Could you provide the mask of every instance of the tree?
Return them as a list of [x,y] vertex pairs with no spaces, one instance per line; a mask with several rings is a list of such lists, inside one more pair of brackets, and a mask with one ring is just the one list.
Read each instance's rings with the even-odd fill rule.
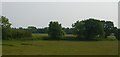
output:
[[10,24],[8,19],[9,18],[7,18],[3,16],[2,15],[0,19],[2,20],[1,26],[2,24],[2,37],[3,39],[7,39],[9,36],[9,38],[13,36],[12,35],[11,32],[12,34],[11,27],[11,22]]
[[69,27],[65,28],[61,28],[65,31],[66,34],[73,34],[73,28],[67,28]]
[[78,21],[71,26],[75,29],[74,30],[75,34],[77,34],[78,38],[84,40],[93,40],[97,38],[101,38],[104,37],[104,30],[103,23],[100,22],[100,20],[96,20],[92,18],[90,18],[90,19],[82,21]]
[[118,29],[115,31],[115,35],[118,40],[120,40],[120,29]]
[[32,33],[36,33],[37,32],[37,28],[33,26],[28,26],[28,30],[32,32]]
[[26,37],[31,37],[32,35],[32,33],[30,31],[22,29],[11,29],[13,30],[12,37],[13,35],[13,39],[21,38]]
[[105,38],[107,38],[107,36],[112,35],[110,34],[114,33],[114,26],[113,22],[109,21],[105,21],[107,22],[104,22],[104,28],[105,34]]
[[32,35],[32,33],[30,31],[22,29],[23,28],[18,29],[14,28],[16,29],[12,28],[11,27],[11,22],[10,24],[8,19],[9,18],[7,18],[3,16],[1,16],[0,20],[2,20],[2,24],[1,22],[0,24],[2,28],[2,38],[3,40],[7,40],[19,38],[26,37],[31,37]]
[[91,40],[97,38],[104,38],[104,28],[103,23],[100,22],[100,20],[96,20],[91,18],[89,20],[85,20],[85,26],[86,28],[85,33],[86,39]]
[[57,40],[64,37],[64,31],[62,29],[61,23],[60,25],[58,22],[52,22],[52,21],[49,23],[48,34],[50,38],[50,39],[55,40]]
[[73,30],[75,35],[76,34],[77,34],[77,38],[81,40],[84,40],[85,38],[85,30],[86,30],[85,26],[85,22],[83,21],[78,21],[74,24],[72,24]]

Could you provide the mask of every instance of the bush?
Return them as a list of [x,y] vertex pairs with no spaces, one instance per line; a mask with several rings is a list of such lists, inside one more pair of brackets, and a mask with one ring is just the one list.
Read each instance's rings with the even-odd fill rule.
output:
[[106,40],[114,41],[117,40],[115,36],[107,36]]
[[[104,27],[102,22],[99,21],[101,20],[97,20],[95,19],[91,18],[87,20],[78,21],[72,25],[73,29],[74,29],[74,33],[77,35],[80,40],[95,40],[93,39],[97,38],[101,37],[102,38],[104,34]],[[97,35],[98,37],[96,37]],[[98,36],[98,35],[99,35],[100,36]]]
[[51,40],[58,40],[64,37],[64,31],[62,29],[61,23],[60,25],[58,22],[50,22],[48,30],[48,36],[49,36]]
[[12,29],[12,38],[15,38],[13,39],[18,38],[27,37],[31,37],[32,35],[32,33],[30,31],[21,29]]

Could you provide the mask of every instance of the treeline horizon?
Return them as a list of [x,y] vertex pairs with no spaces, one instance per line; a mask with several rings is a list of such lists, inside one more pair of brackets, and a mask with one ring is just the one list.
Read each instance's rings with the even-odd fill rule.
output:
[[[32,32],[33,33],[48,33],[48,28],[50,27],[38,28],[34,26],[29,26],[26,28],[21,27],[17,28],[11,28],[14,29],[19,29],[28,30]],[[66,33],[67,34],[72,34],[72,29],[74,28],[65,27],[67,28],[63,27],[62,28]]]
[[48,25],[49,25],[48,27],[40,28],[38,28],[34,26],[29,26],[26,28],[21,27],[17,28],[12,28],[11,25],[12,25],[9,21],[9,19],[3,16],[1,16],[0,21],[2,21],[1,27],[2,27],[3,40],[4,39],[11,38],[9,39],[15,38],[30,37],[32,36],[32,33],[42,33],[40,34],[45,33],[47,33],[51,40],[52,39],[57,39],[57,40],[65,37],[63,36],[66,34],[72,34],[77,35],[77,39],[78,38],[81,40],[92,40],[96,39],[107,38],[107,36],[111,36],[112,35],[116,37],[116,39],[119,39],[119,33],[120,29],[119,29],[116,27],[115,27],[113,22],[111,21],[99,20],[94,18],[90,18],[86,20],[77,21],[71,25],[72,27],[73,28],[67,27],[66,28],[61,26],[63,25],[61,24],[57,21],[50,21]]
[[[20,27],[22,26],[18,27],[10,27],[13,29],[25,29],[26,30],[27,29],[31,31],[33,33],[49,33],[47,31],[49,26],[43,27],[37,27],[33,25],[29,25],[28,27]],[[73,30],[72,32],[73,28],[73,27],[62,27],[62,28],[66,33],[67,34],[72,34]],[[111,21],[99,20],[105,22],[109,22],[113,23],[113,27],[114,25],[115,24]],[[118,29],[120,28],[116,27],[114,27]],[[93,18],[88,18],[91,19],[95,19]],[[59,21],[55,21],[53,22],[57,22]],[[70,25],[72,26],[74,24]],[[83,21],[82,19],[81,21]],[[97,20],[97,19],[96,18],[96,20]],[[79,20],[78,19],[78,21],[79,21]]]

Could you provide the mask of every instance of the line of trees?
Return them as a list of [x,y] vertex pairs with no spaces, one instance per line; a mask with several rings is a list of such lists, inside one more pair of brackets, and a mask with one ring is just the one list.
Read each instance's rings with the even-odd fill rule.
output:
[[[119,28],[118,30],[116,26],[115,28],[113,22],[109,21],[103,21],[97,20],[93,18],[90,18],[90,19],[79,21],[75,22],[77,23],[72,24],[72,29],[69,30],[72,30],[73,34],[77,35],[77,39],[80,40],[99,40],[109,37],[107,36],[112,36],[110,35],[117,37],[115,38],[119,39],[120,32],[119,34],[120,31]],[[60,39],[60,37],[63,38],[64,34],[63,35],[64,29],[62,29],[61,24],[60,24],[57,22],[50,22],[48,31],[49,31],[51,32],[47,34],[52,38],[58,38]],[[114,38],[111,40],[116,40]],[[57,37],[56,36],[57,34]]]
[[[38,28],[34,26],[29,26],[26,28],[19,27],[19,29],[26,29],[32,32],[33,33],[40,33],[40,34],[44,33],[48,33],[48,27],[42,28]],[[62,30],[67,34],[73,34],[73,28],[67,28],[69,27],[66,28],[62,27]]]
[[104,38],[104,34],[105,34],[104,30],[103,26],[104,27],[102,23],[101,24],[100,20],[90,19],[82,21],[77,21],[76,23],[72,25],[74,29],[75,33],[76,35],[77,33],[77,37],[83,40],[94,40],[96,38]]
[[11,28],[11,25],[13,24],[9,23],[9,22],[8,18],[7,18],[3,16],[2,15],[0,19],[2,22],[0,24],[1,26],[0,27],[2,30],[2,38],[3,40],[12,39],[20,38],[25,37],[31,37],[32,35],[32,33],[30,31],[21,29],[17,29]]
[[118,30],[117,32],[117,27],[114,27],[114,26],[113,22],[109,21],[103,21],[97,20],[93,18],[91,18],[86,20],[80,21],[78,21],[72,25],[74,29],[74,33],[77,34],[78,38],[84,40],[94,40],[102,38],[107,38],[107,36],[114,35],[115,35],[115,36],[118,37],[118,36],[116,36],[117,35],[118,33],[117,34]]
[[65,37],[63,36],[66,34],[73,34],[77,35],[77,39],[80,40],[93,40],[106,38],[111,35],[115,36],[118,40],[119,38],[120,32],[120,28],[119,30],[116,26],[115,28],[113,22],[109,21],[99,20],[92,18],[86,19],[88,20],[76,21],[73,25],[72,23],[72,28],[65,28],[61,26],[63,25],[59,24],[60,23],[56,21],[52,21],[49,23],[49,27],[41,28],[37,28],[33,26],[28,26],[28,28],[21,28],[23,27],[17,28],[11,28],[11,25],[13,24],[9,23],[9,22],[8,18],[7,18],[3,16],[1,16],[0,20],[3,22],[0,24],[2,28],[2,38],[5,39],[11,39],[18,38],[27,37],[31,37],[32,35],[32,33],[48,33],[49,39],[58,40]]

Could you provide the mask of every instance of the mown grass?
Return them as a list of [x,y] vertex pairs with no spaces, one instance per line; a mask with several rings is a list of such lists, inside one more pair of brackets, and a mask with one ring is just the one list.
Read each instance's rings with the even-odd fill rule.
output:
[[49,35],[47,34],[32,34],[32,36],[37,38],[39,37],[43,38],[41,37],[45,37]]
[[[37,38],[49,37],[48,36],[48,34],[32,34],[32,37]],[[75,35],[71,34],[65,34],[65,37],[77,37]]]
[[55,41],[51,40],[53,41],[43,40],[30,40],[26,41],[12,40],[5,40],[3,41],[2,52],[3,50],[2,54],[5,55],[117,55],[118,53],[118,45],[117,41],[66,41],[60,40],[62,41],[53,40]]
[[[49,38],[48,34],[32,34],[32,39],[34,40],[36,39],[39,40],[37,39],[42,40],[49,40]],[[64,38],[61,38],[61,40],[73,40],[77,37],[75,35],[69,34],[65,34]]]
[[[24,38],[21,40],[3,40],[2,43],[2,54],[5,55],[117,55],[118,53],[118,41],[75,41],[59,40],[40,40],[46,37],[48,37],[48,34],[33,34],[31,38]],[[73,35],[68,34],[70,35],[65,35],[66,38],[74,38],[77,36]],[[31,39],[33,40],[30,40]]]

